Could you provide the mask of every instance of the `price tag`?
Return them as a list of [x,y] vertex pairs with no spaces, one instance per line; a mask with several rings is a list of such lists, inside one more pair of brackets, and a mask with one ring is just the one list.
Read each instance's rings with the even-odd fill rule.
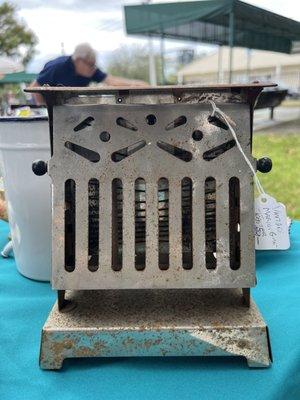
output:
[[290,245],[288,222],[285,206],[281,203],[279,203],[272,197],[266,194],[263,194],[255,199],[255,248],[258,250],[284,250],[289,249]]
[[289,225],[287,218],[285,206],[281,203],[279,203],[272,197],[265,193],[251,162],[244,152],[233,127],[234,123],[223,111],[219,109],[213,101],[209,100],[213,108],[212,115],[216,113],[222,117],[226,123],[236,143],[238,148],[253,174],[255,183],[260,195],[255,201],[255,248],[259,250],[284,250],[289,249],[290,245],[289,230]]

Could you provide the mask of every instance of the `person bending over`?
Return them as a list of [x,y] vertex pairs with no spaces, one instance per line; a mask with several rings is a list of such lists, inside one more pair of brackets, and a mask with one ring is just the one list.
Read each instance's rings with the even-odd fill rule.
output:
[[[145,81],[128,79],[107,74],[99,69],[96,64],[96,54],[94,49],[87,43],[83,43],[76,46],[74,53],[70,56],[61,56],[46,63],[42,71],[38,74],[37,79],[29,86],[36,87],[45,85],[54,86],[83,87],[87,86],[92,82],[103,83],[109,86],[149,86]],[[39,105],[45,103],[42,95],[38,93],[34,93],[35,102]]]

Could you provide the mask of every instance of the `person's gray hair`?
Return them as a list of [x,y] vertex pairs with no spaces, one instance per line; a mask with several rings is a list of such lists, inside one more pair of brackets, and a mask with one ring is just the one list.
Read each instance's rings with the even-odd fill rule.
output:
[[96,54],[95,50],[91,47],[89,43],[80,43],[82,44],[78,44],[75,49],[72,56],[73,60],[80,59],[82,59],[96,63]]

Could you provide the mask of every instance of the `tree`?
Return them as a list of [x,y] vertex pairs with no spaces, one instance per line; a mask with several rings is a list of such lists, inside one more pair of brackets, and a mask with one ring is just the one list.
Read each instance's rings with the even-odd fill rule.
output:
[[5,55],[18,58],[26,65],[34,55],[34,48],[37,42],[37,39],[35,35],[23,22],[18,20],[16,14],[16,7],[8,2],[4,2],[0,7],[0,55]]
[[[146,47],[137,45],[130,46],[124,46],[114,51],[111,55],[108,60],[108,72],[113,75],[120,76],[131,79],[138,79],[143,80],[149,82],[149,66],[148,51]],[[156,54],[155,57],[156,68],[158,80],[160,84],[161,78],[161,64],[159,55]]]

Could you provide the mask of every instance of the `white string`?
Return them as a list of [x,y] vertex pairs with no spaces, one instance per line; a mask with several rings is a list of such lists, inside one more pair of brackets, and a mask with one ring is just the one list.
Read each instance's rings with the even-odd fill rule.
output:
[[216,113],[220,115],[224,120],[229,128],[230,131],[232,135],[236,142],[238,148],[250,169],[253,174],[254,180],[258,191],[263,197],[265,194],[265,192],[256,174],[256,172],[252,165],[250,161],[244,152],[235,132],[230,122],[229,121],[230,118],[220,109],[216,106],[215,102],[211,100],[208,101],[212,104],[213,111],[212,116],[216,115],[214,114]]

